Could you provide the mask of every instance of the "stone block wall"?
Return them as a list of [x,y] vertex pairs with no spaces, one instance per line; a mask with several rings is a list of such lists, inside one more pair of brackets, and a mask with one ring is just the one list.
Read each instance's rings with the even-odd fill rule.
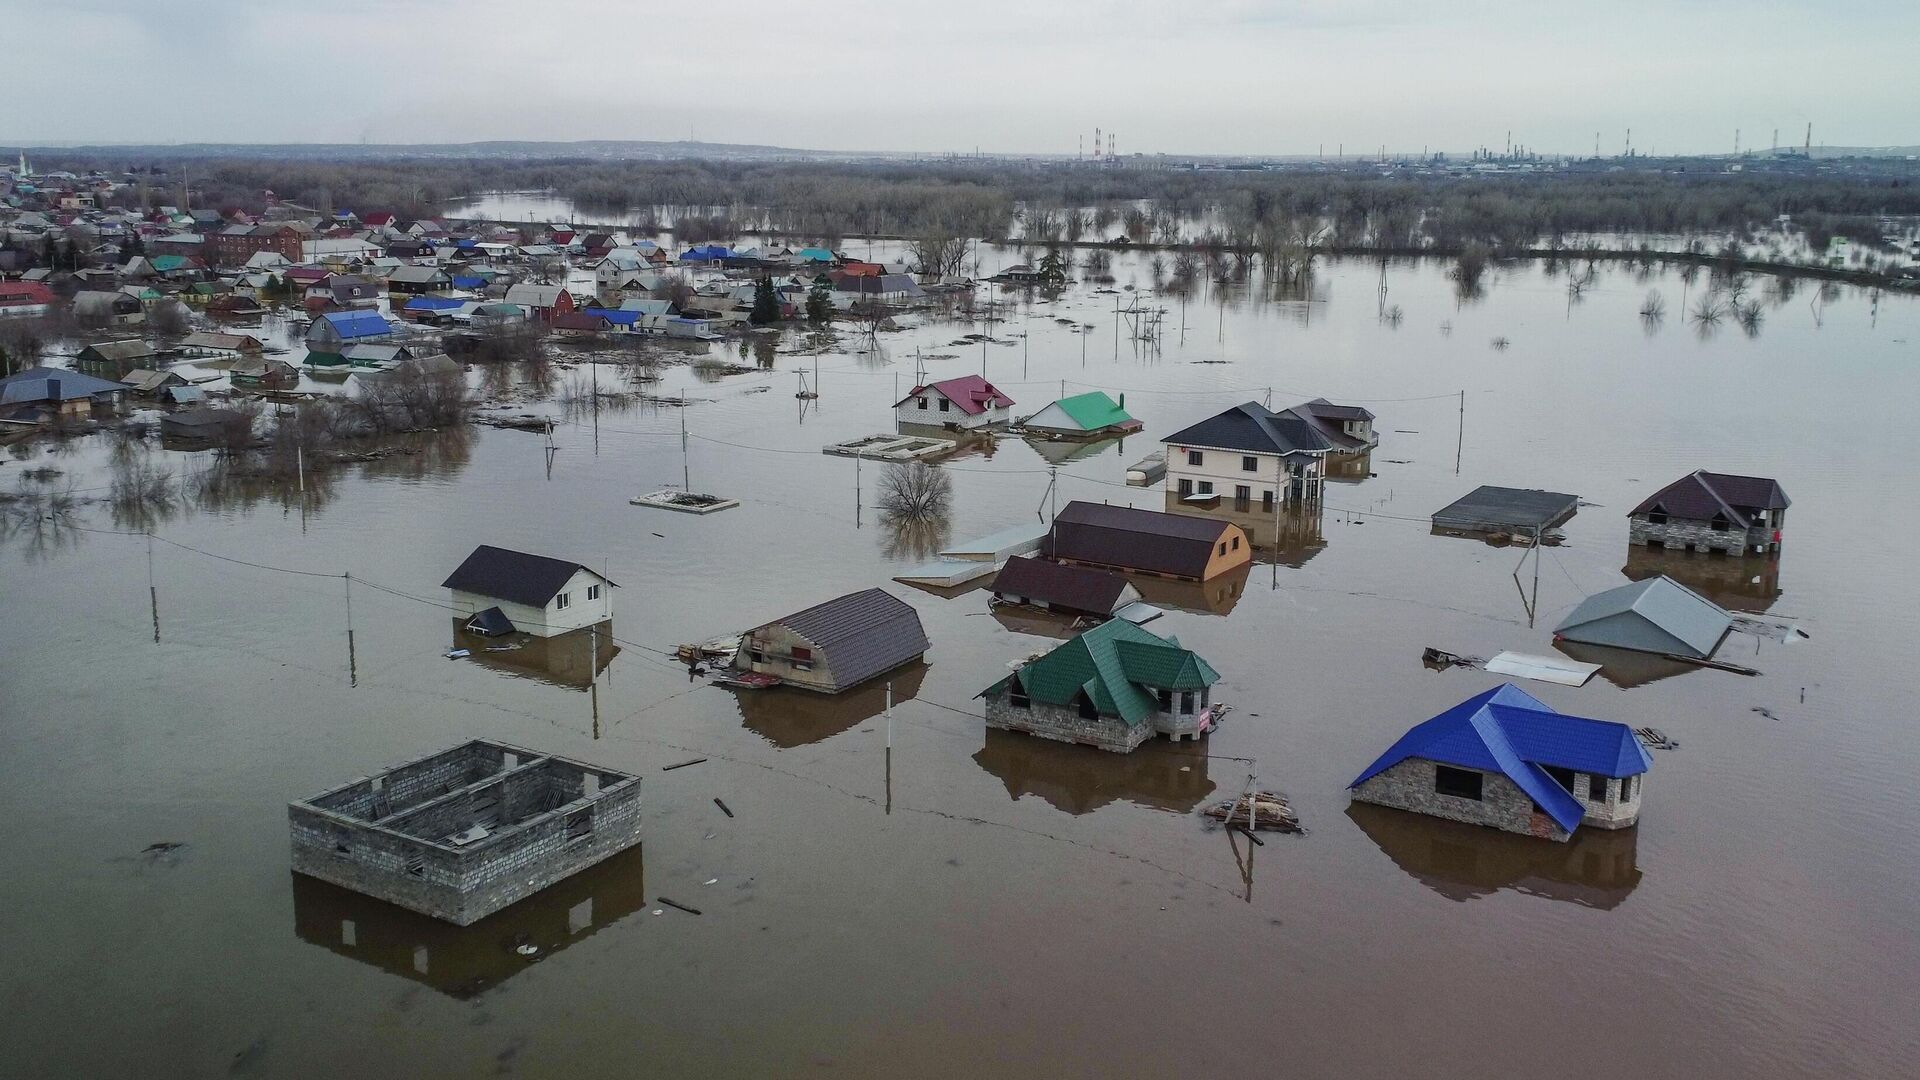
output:
[[[1576,784],[1575,795],[1581,799],[1586,811],[1582,819],[1582,826],[1606,829],[1624,829],[1636,824],[1640,811],[1646,774],[1624,779],[1598,777],[1585,773]],[[1624,799],[1620,798],[1624,787],[1631,786],[1631,797]],[[1594,789],[1597,781],[1601,789],[1598,793]]]
[[1488,826],[1510,832],[1562,841],[1571,836],[1543,812],[1538,811],[1530,797],[1503,774],[1482,773],[1482,798],[1475,800],[1438,792],[1435,787],[1435,762],[1413,757],[1383,771],[1352,790],[1353,799],[1472,824]]
[[1745,530],[1715,530],[1706,520],[1670,519],[1664,524],[1651,523],[1645,516],[1630,517],[1630,543],[1642,546],[1657,544],[1669,548],[1720,551],[1737,555],[1752,552],[1766,553],[1772,546],[1772,530],[1770,526],[1758,526]]
[[317,807],[368,821],[391,815],[496,774],[506,767],[508,752],[493,744],[474,742],[400,766],[379,775],[336,790],[311,801]]
[[1118,717],[1098,717],[1091,719],[1080,716],[1078,708],[1056,706],[1036,701],[1028,708],[1019,708],[1012,705],[1008,696],[1004,693],[986,699],[986,722],[989,727],[1022,732],[1058,741],[1081,744],[1121,753],[1130,752],[1153,735],[1153,727],[1149,724],[1130,725]]

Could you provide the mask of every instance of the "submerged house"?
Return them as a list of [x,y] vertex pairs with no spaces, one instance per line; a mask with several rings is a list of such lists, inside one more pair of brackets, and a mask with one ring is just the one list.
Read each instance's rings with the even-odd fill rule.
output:
[[1630,512],[1630,544],[1741,554],[1775,553],[1781,542],[1785,511],[1791,504],[1777,480],[1697,470],[1652,494]]
[[468,926],[640,842],[640,779],[636,776],[495,741],[474,740],[291,803],[288,808],[293,870],[461,926]]
[[747,671],[774,676],[787,685],[827,693],[839,693],[921,658],[930,647],[915,608],[877,587],[844,595],[758,627],[745,634],[734,665]]
[[1140,600],[1140,594],[1123,576],[1096,569],[1071,566],[1039,559],[1014,557],[1007,560],[994,579],[990,589],[997,602],[1036,607],[1052,612],[1109,619],[1129,605]]
[[1326,457],[1335,447],[1317,423],[1293,410],[1275,412],[1251,400],[1165,437],[1167,488],[1183,498],[1231,495],[1237,508],[1247,509],[1257,496],[1263,512],[1272,512],[1277,501],[1318,497],[1324,482]]
[[89,417],[96,406],[110,407],[118,395],[130,391],[129,386],[69,370],[35,366],[0,380],[0,417],[30,421],[50,419],[76,419]]
[[351,343],[375,341],[387,338],[394,332],[393,328],[378,311],[365,309],[325,313],[314,320],[308,330],[305,341],[310,349],[323,352],[338,352],[341,346]]
[[970,375],[917,386],[896,404],[896,418],[900,424],[948,427],[969,431],[976,431],[1008,423],[1013,400],[980,376]]
[[1709,659],[1731,628],[1732,616],[1724,609],[1668,577],[1663,575],[1605,590],[1582,601],[1554,630],[1554,639],[1701,660]]
[[1208,581],[1251,562],[1251,548],[1243,528],[1231,522],[1104,504],[1073,501],[1056,516],[1040,551],[1048,558],[1072,565],[1111,569],[1193,581]]
[[1122,753],[1132,751],[1157,732],[1178,741],[1196,738],[1212,729],[1218,715],[1210,698],[1210,688],[1221,677],[1203,658],[1179,645],[1177,639],[1161,637],[1118,618],[1078,635],[982,691],[987,725]]
[[456,613],[468,619],[469,628],[485,633],[525,632],[536,637],[550,637],[611,620],[611,590],[618,585],[583,564],[481,544],[444,582]]
[[1531,536],[1564,523],[1576,513],[1579,501],[1576,495],[1535,489],[1520,489],[1483,485],[1433,514],[1431,520],[1433,529],[1440,534],[1499,534]]
[[1070,437],[1091,438],[1132,433],[1140,430],[1144,425],[1125,411],[1125,395],[1121,394],[1118,403],[1100,390],[1063,398],[1023,421],[1021,426],[1028,431]]
[[1373,426],[1375,415],[1362,406],[1334,404],[1323,398],[1318,398],[1286,411],[1301,417],[1314,426],[1331,443],[1334,454],[1357,454],[1378,446],[1379,438]]
[[1354,800],[1564,842],[1582,825],[1620,830],[1637,824],[1650,758],[1628,725],[1561,714],[1509,683],[1469,699],[1408,731],[1349,785]]

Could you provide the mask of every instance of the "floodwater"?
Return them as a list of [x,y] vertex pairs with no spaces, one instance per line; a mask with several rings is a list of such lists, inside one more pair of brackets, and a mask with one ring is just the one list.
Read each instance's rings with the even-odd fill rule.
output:
[[[131,449],[101,434],[6,459],[0,490],[65,490],[79,505],[49,521],[12,504],[0,548],[0,909],[9,913],[0,994],[7,1076],[1368,1076],[1402,1072],[1457,1077],[1590,1069],[1616,1076],[1907,1076],[1919,1047],[1920,911],[1911,538],[1920,534],[1919,311],[1908,298],[1768,291],[1760,325],[1698,327],[1683,314],[1707,283],[1609,268],[1577,295],[1539,264],[1502,269],[1467,303],[1438,264],[1323,265],[1308,299],[1254,301],[1251,286],[1207,287],[1170,311],[1158,350],[1128,338],[1113,295],[1078,286],[1052,304],[1004,294],[1000,321],[922,325],[818,357],[818,402],[792,396],[816,362],[795,339],[744,354],[772,369],[722,378],[670,366],[660,389],[701,399],[686,409],[568,409],[550,456],[536,433],[485,429],[419,438],[411,453],[336,471],[307,495],[232,483],[157,522],[153,546],[100,498]],[[1212,587],[1147,589],[1171,632],[1221,670],[1229,722],[1201,747],[1154,742],[1127,758],[984,731],[974,695],[1059,628],[990,614],[983,591],[941,597],[888,581],[929,546],[1013,526],[1073,497],[1162,506],[1163,493],[1120,484],[1157,436],[1269,390],[1275,407],[1322,395],[1374,409],[1382,446],[1328,487],[1325,512],[1254,527],[1262,560]],[[1426,669],[1420,650],[1551,652],[1549,629],[1581,596],[1652,571],[1681,575],[1729,602],[1802,620],[1811,637],[1787,645],[1734,635],[1722,655],[1765,672],[1635,671],[1581,687],[1525,686],[1555,708],[1664,730],[1638,829],[1554,845],[1348,804],[1344,785],[1408,726],[1494,684],[1484,672]],[[481,735],[643,774],[644,848],[462,932],[290,875],[285,804],[384,765]],[[1032,412],[1066,388],[1123,391],[1148,432],[1080,456],[1006,440],[953,461],[955,509],[945,528],[891,527],[872,508],[880,466],[819,454],[820,445],[885,430],[919,348],[935,378],[982,370]],[[882,686],[834,700],[736,693],[695,683],[663,651],[876,584],[915,604],[934,645],[925,665],[898,673],[891,725]],[[451,628],[439,581],[481,542],[580,559],[619,582],[611,636],[529,655],[443,659]],[[1777,476],[1794,498],[1778,563],[1629,553],[1624,513],[1653,488],[1698,467]],[[1576,492],[1586,502],[1536,571],[1520,550],[1431,534],[1425,516],[1483,482]],[[1198,815],[1252,775],[1291,798],[1308,831],[1250,847]],[[699,518],[627,504],[683,477],[742,506]],[[1118,285],[1151,283],[1146,261],[1117,257]],[[154,450],[150,462],[181,472],[206,456]],[[1637,315],[1650,288],[1668,297],[1663,325]],[[973,331],[1010,344],[951,344]]]

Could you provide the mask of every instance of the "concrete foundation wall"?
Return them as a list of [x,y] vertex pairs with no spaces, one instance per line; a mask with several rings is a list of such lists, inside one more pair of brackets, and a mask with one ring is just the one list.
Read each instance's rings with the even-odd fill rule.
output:
[[1130,725],[1118,717],[1082,718],[1077,708],[1055,706],[1036,701],[1028,708],[1016,708],[1004,692],[986,700],[986,726],[1006,730],[1023,732],[1058,741],[1082,744],[1120,753],[1131,752],[1154,734],[1153,724]]
[[509,752],[488,744],[476,742],[399,767],[375,777],[365,779],[311,801],[320,808],[363,820],[377,820],[397,814],[429,800],[478,782],[505,769]]
[[1769,525],[1758,525],[1746,530],[1733,529],[1715,530],[1709,521],[1671,518],[1664,524],[1655,524],[1643,516],[1630,517],[1630,543],[1637,545],[1724,552],[1732,554],[1764,553],[1773,549],[1773,528]]

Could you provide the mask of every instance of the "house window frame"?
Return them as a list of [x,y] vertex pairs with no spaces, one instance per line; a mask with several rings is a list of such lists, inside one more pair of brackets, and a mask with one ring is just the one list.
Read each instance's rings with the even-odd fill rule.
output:
[[1241,461],[1241,469],[1245,472],[1258,472],[1258,457],[1251,455],[1243,455]]
[[1485,800],[1485,774],[1477,770],[1467,769],[1435,763],[1434,788],[1436,794],[1479,802]]
[[589,601],[599,600],[600,596],[600,585],[596,583],[588,586],[585,598]]
[[555,595],[555,611],[561,611],[565,610],[571,606],[572,601],[570,592],[561,592]]
[[1009,707],[1025,710],[1030,710],[1032,706],[1031,696],[1016,675],[1009,683]]
[[939,400],[939,407],[938,411],[944,413],[951,411],[951,401],[943,396]]
[[1597,774],[1589,774],[1589,792],[1588,801],[1602,805],[1609,803],[1608,794],[1610,778]]
[[1204,455],[1202,451],[1194,449],[1190,449],[1186,451],[1188,467],[1202,467],[1204,464]]
[[917,397],[917,409],[923,412],[929,408],[928,398],[924,396]]

